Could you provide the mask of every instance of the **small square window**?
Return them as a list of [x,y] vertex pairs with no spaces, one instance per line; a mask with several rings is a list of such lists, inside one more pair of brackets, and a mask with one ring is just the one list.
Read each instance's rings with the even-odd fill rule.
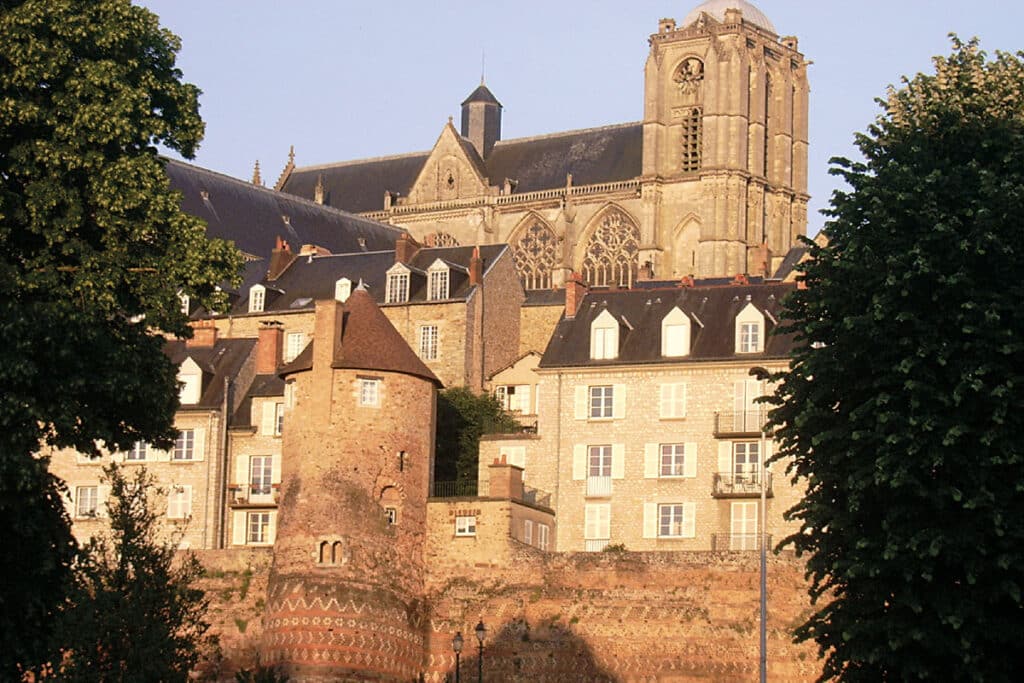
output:
[[686,521],[684,517],[684,512],[685,508],[683,504],[658,505],[659,523],[659,528],[658,533],[659,537],[681,537],[688,536]]
[[593,386],[589,387],[589,418],[609,418],[613,417],[613,386]]
[[380,405],[380,380],[375,379],[361,378],[359,381],[359,398],[361,406],[375,407]]
[[455,533],[456,536],[476,536],[476,516],[456,516]]
[[386,522],[388,526],[393,526],[397,524],[397,508],[393,507],[385,507],[385,516]]
[[83,518],[97,517],[98,507],[98,486],[82,486],[76,488],[76,517]]

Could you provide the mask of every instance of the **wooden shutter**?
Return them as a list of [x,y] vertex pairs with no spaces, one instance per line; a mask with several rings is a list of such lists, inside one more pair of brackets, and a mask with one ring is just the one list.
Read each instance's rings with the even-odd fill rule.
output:
[[261,435],[274,435],[275,431],[275,422],[276,412],[275,414],[276,405],[273,401],[265,400],[262,403]]
[[656,503],[645,502],[643,505],[643,537],[649,539],[657,537],[658,531],[658,507]]
[[624,417],[626,396],[626,387],[622,384],[613,385],[613,419],[623,419]]
[[111,486],[102,484],[97,486],[97,496],[96,513],[97,517],[109,517],[109,512],[107,506],[107,502],[110,494]]
[[575,419],[580,420],[585,420],[588,416],[588,387],[584,385],[577,385],[575,388]]
[[243,455],[237,455],[235,461],[235,470],[234,483],[244,487],[248,485],[249,481],[249,463],[250,457]]
[[684,477],[694,478],[698,475],[696,473],[697,467],[697,444],[694,442],[688,442],[684,444]]
[[612,444],[612,452],[611,475],[613,479],[620,479],[624,478],[625,462],[625,453],[624,444]]
[[243,511],[234,511],[232,514],[232,543],[235,545],[245,545],[246,541],[246,513]]
[[662,418],[666,418],[671,416],[671,410],[672,388],[670,384],[660,384],[660,407],[659,416]]
[[205,434],[206,430],[202,427],[196,427],[194,430],[194,460],[201,461],[205,459],[205,453],[206,443]]
[[275,541],[276,537],[277,519],[278,513],[272,510],[269,514],[269,520],[267,534],[267,542],[272,545]]
[[597,522],[597,505],[585,505],[584,535],[585,539],[596,538]]
[[718,473],[729,473],[732,469],[732,443],[727,441],[718,442]]
[[695,502],[687,502],[683,504],[683,521],[682,536],[688,538],[695,538]]
[[648,443],[644,447],[644,478],[658,478],[660,473],[660,444]]
[[574,480],[582,480],[586,478],[587,468],[587,449],[586,445],[576,443],[573,447],[573,464],[572,475]]
[[271,484],[280,484],[282,480],[281,477],[281,454],[272,455],[271,465],[272,463],[271,480]]

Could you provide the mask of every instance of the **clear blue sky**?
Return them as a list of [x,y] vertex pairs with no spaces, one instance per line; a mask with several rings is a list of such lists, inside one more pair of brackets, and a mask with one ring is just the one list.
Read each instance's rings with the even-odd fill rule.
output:
[[[481,72],[481,52],[486,52],[486,82],[503,105],[503,139],[642,119],[643,71],[648,39],[662,16],[680,20],[699,2],[684,0],[619,0],[486,2],[478,0],[357,2],[349,0],[140,0],[184,41],[178,61],[186,79],[203,89],[201,114],[206,122],[206,138],[194,163],[247,180],[258,158],[266,185],[273,185],[294,143],[299,166],[430,149],[450,115],[458,119],[460,102],[478,85]],[[948,33],[980,37],[986,51],[1024,49],[1024,4],[1016,0],[931,1],[921,0],[753,0],[783,35],[796,35],[810,66],[810,193],[809,232],[816,233],[824,220],[818,213],[839,181],[827,175],[829,157],[854,155],[853,133],[865,129],[878,112],[874,99],[903,76],[931,69],[930,56],[949,52]]]

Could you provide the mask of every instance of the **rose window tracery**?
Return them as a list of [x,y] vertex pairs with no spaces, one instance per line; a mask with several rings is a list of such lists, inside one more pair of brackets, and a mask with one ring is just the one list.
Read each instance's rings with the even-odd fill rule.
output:
[[513,256],[516,267],[521,279],[524,290],[549,289],[552,285],[552,274],[556,261],[556,249],[557,239],[553,231],[544,224],[538,221],[530,225],[520,236],[513,248]]
[[620,212],[615,211],[606,215],[588,241],[582,265],[582,274],[587,283],[592,286],[613,286],[630,287],[637,277],[640,235],[639,230],[629,219]]
[[439,231],[437,232],[426,235],[424,239],[425,245],[429,247],[456,247],[460,246],[459,242],[449,233]]

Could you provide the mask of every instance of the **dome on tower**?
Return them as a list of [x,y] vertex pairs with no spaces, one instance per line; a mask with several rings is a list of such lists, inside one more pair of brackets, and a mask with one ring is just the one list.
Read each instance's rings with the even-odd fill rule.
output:
[[687,27],[698,20],[702,12],[706,13],[721,22],[725,20],[725,13],[727,9],[737,9],[741,10],[744,21],[776,34],[777,32],[773,24],[763,12],[746,0],[707,0],[689,12],[681,23],[681,27]]

